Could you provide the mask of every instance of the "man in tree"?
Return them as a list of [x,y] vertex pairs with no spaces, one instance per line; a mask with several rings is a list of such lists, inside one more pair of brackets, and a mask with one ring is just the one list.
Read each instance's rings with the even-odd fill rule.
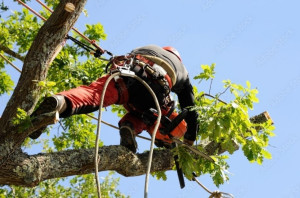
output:
[[[170,94],[170,90],[177,94],[181,109],[194,106],[194,98],[193,89],[188,76],[186,69],[182,63],[180,55],[176,49],[172,47],[161,47],[153,45],[143,47],[137,48],[127,55],[115,57],[109,62],[111,73],[118,71],[126,65],[130,65],[130,70],[143,79],[153,90],[159,102],[164,119],[162,119],[161,125],[156,136],[156,146],[170,146],[171,141],[170,137],[184,137],[185,142],[192,145],[195,140],[198,126],[197,123],[197,112],[188,110],[184,120],[179,123],[175,128],[170,131],[165,131],[178,115],[174,110],[174,103],[171,99]],[[119,122],[121,140],[120,144],[126,147],[135,153],[137,148],[137,144],[135,140],[135,136],[145,130],[152,134],[155,121],[155,103],[149,91],[138,81],[130,77],[121,76],[110,81],[104,100],[104,107],[114,104],[120,104],[124,106],[128,112]],[[53,96],[46,98],[32,115],[33,117],[49,112],[58,111],[61,118],[68,117],[75,114],[83,114],[92,112],[99,109],[100,99],[104,85],[110,74],[100,78],[88,86],[82,86],[66,91],[61,92]],[[29,137],[35,139],[39,137],[45,128],[43,128],[32,133]]]

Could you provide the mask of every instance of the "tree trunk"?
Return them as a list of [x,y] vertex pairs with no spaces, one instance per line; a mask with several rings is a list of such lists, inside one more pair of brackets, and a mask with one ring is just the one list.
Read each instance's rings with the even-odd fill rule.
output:
[[[62,0],[53,13],[40,29],[30,49],[25,58],[21,75],[18,83],[0,119],[0,161],[12,153],[15,148],[18,148],[27,136],[26,134],[19,133],[17,127],[12,124],[12,119],[16,116],[17,108],[20,108],[26,111],[29,116],[31,114],[39,98],[40,88],[37,83],[46,79],[51,60],[53,60],[56,49],[58,48],[64,40],[67,34],[78,18],[82,11],[87,0]],[[68,12],[64,9],[67,2],[72,2],[75,6],[75,10],[72,12]]]

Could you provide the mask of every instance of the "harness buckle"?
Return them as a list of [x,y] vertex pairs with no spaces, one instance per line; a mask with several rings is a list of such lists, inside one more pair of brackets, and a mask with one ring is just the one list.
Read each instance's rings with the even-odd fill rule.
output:
[[[114,62],[112,63],[114,66],[114,68],[110,70],[110,73],[120,72],[122,74],[120,75],[127,76],[131,76],[136,74],[131,70],[134,59],[133,57],[128,58],[125,56],[124,55],[125,60],[122,60],[125,62],[121,65],[115,64]],[[126,62],[130,61],[129,62],[129,63]]]

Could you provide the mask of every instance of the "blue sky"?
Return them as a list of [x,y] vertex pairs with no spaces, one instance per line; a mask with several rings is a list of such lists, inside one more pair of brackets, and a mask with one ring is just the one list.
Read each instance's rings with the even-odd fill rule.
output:
[[[229,79],[236,83],[245,84],[248,79],[253,87],[258,87],[260,103],[255,105],[251,115],[255,115],[267,110],[275,122],[277,136],[271,139],[269,150],[273,156],[273,160],[266,160],[264,165],[250,164],[241,152],[236,152],[229,161],[231,174],[229,182],[220,187],[221,191],[232,193],[238,198],[268,197],[279,198],[300,198],[299,161],[298,155],[300,135],[299,127],[300,119],[299,115],[300,57],[300,41],[299,10],[300,2],[295,0],[264,0],[240,1],[230,0],[226,1],[214,0],[195,0],[153,1],[89,0],[86,6],[89,13],[88,17],[81,16],[75,26],[83,31],[84,23],[102,23],[107,34],[107,40],[100,43],[102,47],[111,51],[115,54],[121,54],[129,52],[136,47],[151,44],[155,44],[163,46],[170,45],[176,47],[181,54],[183,61],[192,77],[201,72],[200,64],[216,63],[216,78],[213,84],[212,93],[223,91],[222,80]],[[151,179],[149,189],[149,197],[208,197],[209,195],[195,183],[187,180],[185,189],[180,189],[175,171],[168,173],[168,180],[164,182]],[[144,176],[128,178],[121,177],[120,184],[120,190],[134,198],[143,197]],[[105,145],[115,144],[119,143],[118,133],[112,129],[103,127],[102,138]],[[217,190],[209,176],[203,176],[198,179],[211,190]],[[138,140],[139,152],[149,148],[149,143],[143,140]],[[109,112],[105,112],[103,120],[117,122],[117,118]],[[193,81],[199,90],[208,91],[208,85]],[[21,9],[16,3],[9,3],[11,10]],[[8,67],[9,72],[17,78],[19,74]],[[5,104],[8,97],[4,95],[1,99],[1,104]],[[34,1],[31,5],[37,10],[41,7]],[[4,111],[1,105],[0,112]]]

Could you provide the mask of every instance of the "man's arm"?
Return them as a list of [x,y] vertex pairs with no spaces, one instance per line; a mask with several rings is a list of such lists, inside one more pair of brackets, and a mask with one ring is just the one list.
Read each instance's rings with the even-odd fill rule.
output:
[[[196,111],[191,111],[190,108],[185,120],[187,123],[187,127],[188,125],[187,131],[184,136],[184,141],[189,144],[192,145],[196,138],[198,127],[197,119],[198,115]],[[177,92],[179,102],[182,109],[186,107],[190,107],[195,105],[194,98],[193,88],[189,80],[189,78],[187,78],[187,79],[184,83],[184,84],[182,88],[179,92]]]

